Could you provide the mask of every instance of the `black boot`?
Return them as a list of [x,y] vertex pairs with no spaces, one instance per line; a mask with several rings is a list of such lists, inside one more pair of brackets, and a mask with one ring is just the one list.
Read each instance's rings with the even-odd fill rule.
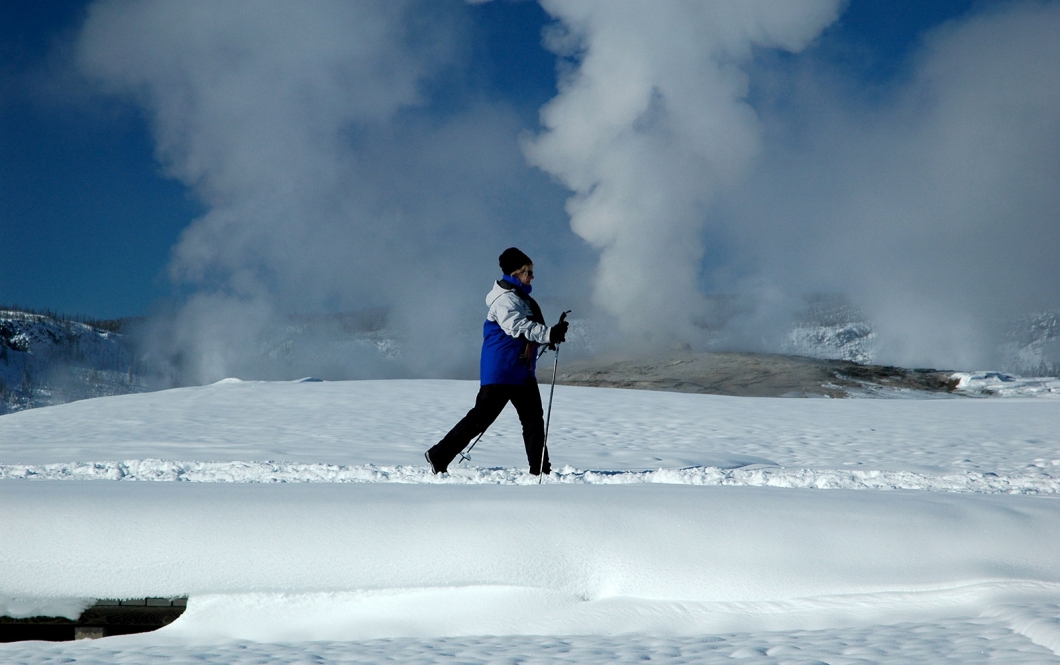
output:
[[425,458],[433,474],[437,475],[438,474],[443,473],[447,470],[445,468],[439,469],[431,457],[429,450],[425,452]]

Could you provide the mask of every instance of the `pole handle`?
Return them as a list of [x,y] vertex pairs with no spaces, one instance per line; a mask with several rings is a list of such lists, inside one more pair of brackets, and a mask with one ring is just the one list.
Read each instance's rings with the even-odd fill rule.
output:
[[[543,348],[539,356],[543,355],[546,350],[557,351],[558,349],[558,343],[550,343]],[[559,323],[563,323],[566,319],[566,317],[572,310],[566,310],[560,315]]]

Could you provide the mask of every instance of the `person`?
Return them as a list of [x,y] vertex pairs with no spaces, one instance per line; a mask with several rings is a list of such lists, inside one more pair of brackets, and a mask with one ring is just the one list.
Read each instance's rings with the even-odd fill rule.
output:
[[564,342],[569,323],[563,321],[552,327],[547,326],[539,305],[530,295],[534,278],[533,263],[528,256],[514,246],[500,254],[499,263],[503,274],[486,297],[488,312],[483,331],[483,342],[480,361],[480,386],[475,405],[442,440],[424,453],[432,472],[436,474],[445,472],[450,462],[476,437],[490,426],[509,402],[514,405],[521,423],[524,445],[531,475],[550,474],[551,468],[546,449],[543,464],[544,428],[542,403],[535,373],[538,350],[541,345],[554,345]]

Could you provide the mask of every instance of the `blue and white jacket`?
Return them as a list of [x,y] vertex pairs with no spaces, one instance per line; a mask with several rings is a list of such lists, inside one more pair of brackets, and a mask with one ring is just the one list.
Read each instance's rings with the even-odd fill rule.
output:
[[496,283],[485,299],[489,309],[483,332],[484,337],[480,365],[481,385],[501,384],[514,385],[522,384],[535,373],[538,346],[548,343],[550,329],[545,323],[539,306],[530,296],[531,287],[522,285],[516,278],[507,275]]

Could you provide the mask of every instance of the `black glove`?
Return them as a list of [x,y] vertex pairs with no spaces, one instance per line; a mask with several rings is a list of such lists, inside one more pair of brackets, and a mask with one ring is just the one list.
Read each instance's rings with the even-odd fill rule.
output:
[[561,321],[549,330],[549,344],[558,344],[564,342],[569,325],[568,321]]

